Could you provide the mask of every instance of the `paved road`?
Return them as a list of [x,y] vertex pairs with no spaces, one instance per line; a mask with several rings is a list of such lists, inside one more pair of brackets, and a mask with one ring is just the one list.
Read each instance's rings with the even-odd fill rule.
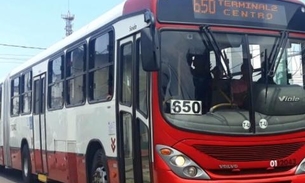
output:
[[[23,183],[22,179],[22,175],[21,171],[19,171],[8,169],[6,169],[2,170],[1,168],[0,173],[0,183]],[[50,181],[49,179],[48,183],[59,183],[61,182],[54,181]],[[38,180],[34,180],[36,181],[32,183],[39,183],[39,181]]]
[[17,171],[10,170],[4,169],[6,170],[1,170],[0,173],[0,183],[22,183],[22,179],[21,172]]

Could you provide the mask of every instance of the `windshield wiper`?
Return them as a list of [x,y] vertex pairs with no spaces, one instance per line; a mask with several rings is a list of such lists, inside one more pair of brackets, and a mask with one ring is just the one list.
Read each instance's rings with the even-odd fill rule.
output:
[[[280,60],[284,52],[284,49],[280,49],[286,47],[288,38],[288,32],[286,31],[282,31],[281,34],[281,36],[279,40],[275,42],[275,43],[272,49],[268,59],[268,65],[271,64],[269,72],[267,69],[267,76],[272,77],[273,77],[277,68],[279,64],[279,61],[276,66],[277,67],[274,67],[276,62],[276,60]],[[281,50],[281,54],[280,52]]]
[[[271,78],[274,76],[275,72],[276,71],[279,64],[279,62],[277,63],[276,67],[274,67],[278,56],[279,61],[284,53],[284,49],[283,48],[286,47],[288,38],[288,32],[286,31],[282,31],[281,33],[281,37],[275,41],[275,43],[272,48],[271,52],[268,59],[267,58],[267,48],[265,51],[264,65],[265,85],[265,103],[267,102],[267,98],[269,82],[269,78]],[[271,65],[269,68],[269,64],[271,64]],[[281,50],[281,54],[280,52]],[[281,49],[282,48],[282,51]]]
[[268,83],[269,77],[270,77],[267,73],[269,69],[269,64],[267,58],[267,49],[265,49],[264,56],[264,71],[262,71],[266,73],[262,73],[262,78],[264,74],[265,80],[265,103],[266,105],[267,97],[268,87]]
[[[229,59],[228,59],[226,54],[224,50],[223,53],[222,53],[220,48],[217,42],[213,33],[209,28],[209,26],[200,26],[200,32],[202,32],[206,35],[205,36],[212,47],[213,51],[214,50],[217,57],[216,58],[217,61],[221,63],[221,59],[220,61],[219,58],[221,57],[223,59],[226,69],[222,67],[224,66],[221,64],[222,70],[223,71],[225,72],[227,78],[231,79],[232,77],[229,67]],[[201,33],[200,35],[203,41],[204,40],[205,40],[202,35]]]

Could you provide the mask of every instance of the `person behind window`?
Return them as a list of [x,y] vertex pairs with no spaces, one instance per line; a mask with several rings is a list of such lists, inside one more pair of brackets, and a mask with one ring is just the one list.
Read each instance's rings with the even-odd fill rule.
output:
[[220,81],[222,77],[223,76],[219,67],[217,66],[215,66],[211,71],[211,72],[213,76],[213,82],[212,86],[213,90],[216,90],[220,88]]
[[231,91],[233,95],[233,102],[239,106],[240,107],[242,107],[244,104],[244,100],[247,95],[249,86],[249,77],[252,77],[253,69],[253,67],[250,63],[250,70],[248,67],[247,63],[243,63],[241,66],[241,71],[242,77],[238,80],[233,80],[232,83],[231,87]]
[[203,109],[203,113],[205,113],[210,109],[211,105],[212,91],[211,92],[212,86],[212,77],[210,71],[211,65],[209,60],[205,55],[199,54],[190,54],[190,52],[187,56],[187,60],[190,67],[191,72],[193,76],[193,82],[195,89],[195,99],[201,101]]
[[213,74],[212,91],[212,104],[213,106],[218,104],[225,103],[231,103],[231,101],[227,94],[225,93],[229,93],[229,89],[227,87],[226,82],[223,82],[222,77],[223,79],[223,75],[221,69],[220,70],[219,66],[216,66],[211,70],[212,76]]

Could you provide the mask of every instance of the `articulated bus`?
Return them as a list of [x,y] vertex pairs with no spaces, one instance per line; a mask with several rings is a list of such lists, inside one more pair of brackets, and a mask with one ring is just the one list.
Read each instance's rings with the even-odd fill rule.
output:
[[30,183],[37,178],[42,182],[54,180],[65,183],[181,183],[304,183],[305,176],[305,4],[296,0],[255,0],[251,1],[237,0],[127,0],[88,25],[47,49],[10,72],[0,82],[1,107],[0,140],[0,163],[2,167],[22,170],[24,183]]

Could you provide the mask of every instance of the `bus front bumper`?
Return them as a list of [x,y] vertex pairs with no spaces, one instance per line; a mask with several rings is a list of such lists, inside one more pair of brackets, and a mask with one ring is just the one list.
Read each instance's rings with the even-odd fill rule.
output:
[[161,171],[156,174],[157,176],[154,182],[157,183],[163,183],[167,182],[174,183],[305,183],[305,174],[286,176],[269,178],[249,179],[238,179],[218,180],[205,180],[187,179],[181,178],[179,177],[171,171]]

